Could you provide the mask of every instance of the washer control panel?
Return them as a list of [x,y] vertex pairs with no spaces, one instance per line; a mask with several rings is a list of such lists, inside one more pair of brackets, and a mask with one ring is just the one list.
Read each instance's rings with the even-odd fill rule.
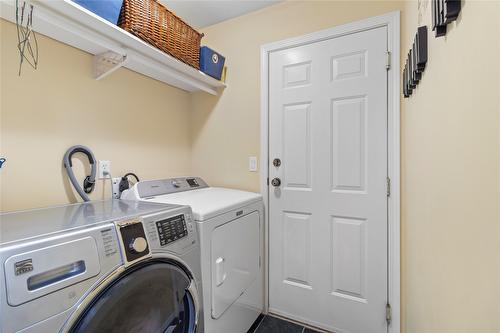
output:
[[119,222],[116,225],[118,231],[119,237],[123,245],[122,250],[124,256],[129,264],[137,261],[146,256],[150,255],[150,251],[149,247],[142,222],[140,219],[133,219],[135,220],[130,220]]
[[159,240],[161,246],[167,245],[177,240],[185,237],[188,235],[188,231],[185,219],[184,214],[181,214],[176,216],[162,220],[156,221],[155,223],[158,233]]
[[199,177],[183,177],[179,178],[173,178],[156,180],[146,181],[142,181],[133,186],[137,188],[137,195],[141,198],[150,198],[161,195],[194,190],[205,188],[209,187],[205,181]]
[[197,244],[198,240],[197,232],[192,214],[191,208],[187,206],[178,206],[178,208],[166,214],[157,214],[144,217],[144,225],[146,230],[148,242],[153,252],[158,251],[167,251],[177,253],[182,253],[191,247]]

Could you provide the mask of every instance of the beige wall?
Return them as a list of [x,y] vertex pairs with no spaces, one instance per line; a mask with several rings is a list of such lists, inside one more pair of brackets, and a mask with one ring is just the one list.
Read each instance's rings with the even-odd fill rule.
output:
[[[457,333],[461,332],[500,333],[500,204],[500,133],[499,30],[500,13],[498,1],[481,2],[465,0],[462,16],[451,26],[447,37],[438,39],[429,36],[429,62],[422,82],[411,99],[402,101],[402,304],[402,329],[409,333]],[[418,25],[430,23],[430,0],[424,0],[420,23],[417,1],[397,2],[356,1],[292,2],[282,4],[206,28],[204,41],[228,57],[228,87],[220,98],[198,94],[193,100],[193,171],[215,184],[259,191],[258,173],[247,172],[247,160],[250,155],[259,156],[260,122],[260,45],[399,9],[402,13],[402,52],[406,53]]]
[[[124,69],[119,70],[101,81],[95,81],[92,77],[92,57],[88,54],[39,35],[40,59],[39,69],[35,71],[25,65],[21,78],[17,76],[18,62],[15,26],[0,19],[1,37],[0,144],[0,152],[8,161],[0,172],[0,211],[23,209],[71,202],[75,199],[62,168],[62,158],[66,149],[75,144],[88,145],[94,152],[97,159],[110,160],[112,175],[122,175],[128,171],[134,170],[143,178],[156,178],[190,173],[190,94]],[[99,181],[93,194],[92,199],[106,198],[110,196],[109,181],[103,187],[103,181]],[[83,164],[75,160],[75,170],[81,175]]]
[[[407,332],[468,332],[487,333],[500,332],[500,213],[499,209],[500,151],[500,70],[498,64],[500,57],[500,6],[498,1],[481,2],[466,0],[463,4],[462,14],[456,22],[450,25],[446,37],[436,38],[431,34],[429,40],[429,61],[422,80],[412,97],[403,102],[402,122],[403,234],[404,283]],[[418,23],[418,9],[416,1],[405,5],[406,17],[402,46],[406,53],[418,25],[425,24],[430,25],[430,6],[423,10],[422,21]]]

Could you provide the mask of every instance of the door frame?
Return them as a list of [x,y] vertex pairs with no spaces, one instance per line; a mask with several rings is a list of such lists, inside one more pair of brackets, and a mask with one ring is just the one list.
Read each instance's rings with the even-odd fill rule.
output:
[[400,92],[400,11],[394,11],[389,13],[338,26],[320,31],[267,44],[261,45],[261,99],[260,152],[261,156],[260,189],[264,200],[265,214],[265,243],[266,273],[265,277],[266,295],[266,312],[269,304],[269,222],[269,187],[268,183],[269,171],[269,57],[272,52],[313,43],[380,27],[387,26],[388,38],[389,63],[388,78],[388,139],[388,176],[390,180],[390,195],[388,199],[388,299],[391,306],[392,314],[392,321],[388,328],[388,333],[399,333],[401,324],[400,315],[400,277],[401,273],[400,264]]

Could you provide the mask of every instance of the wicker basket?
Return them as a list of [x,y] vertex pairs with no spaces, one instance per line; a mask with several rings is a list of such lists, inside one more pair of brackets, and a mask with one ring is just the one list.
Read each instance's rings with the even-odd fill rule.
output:
[[140,38],[155,47],[167,53],[193,67],[199,69],[200,44],[203,34],[199,33],[177,16],[155,0],[124,0],[118,24],[121,28]]

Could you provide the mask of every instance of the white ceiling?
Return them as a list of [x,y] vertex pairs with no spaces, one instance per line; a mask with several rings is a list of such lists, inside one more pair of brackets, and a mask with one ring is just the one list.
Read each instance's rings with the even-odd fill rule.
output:
[[223,1],[203,0],[158,0],[163,4],[195,28],[202,28],[223,21],[252,12],[277,3],[283,0],[227,0]]

